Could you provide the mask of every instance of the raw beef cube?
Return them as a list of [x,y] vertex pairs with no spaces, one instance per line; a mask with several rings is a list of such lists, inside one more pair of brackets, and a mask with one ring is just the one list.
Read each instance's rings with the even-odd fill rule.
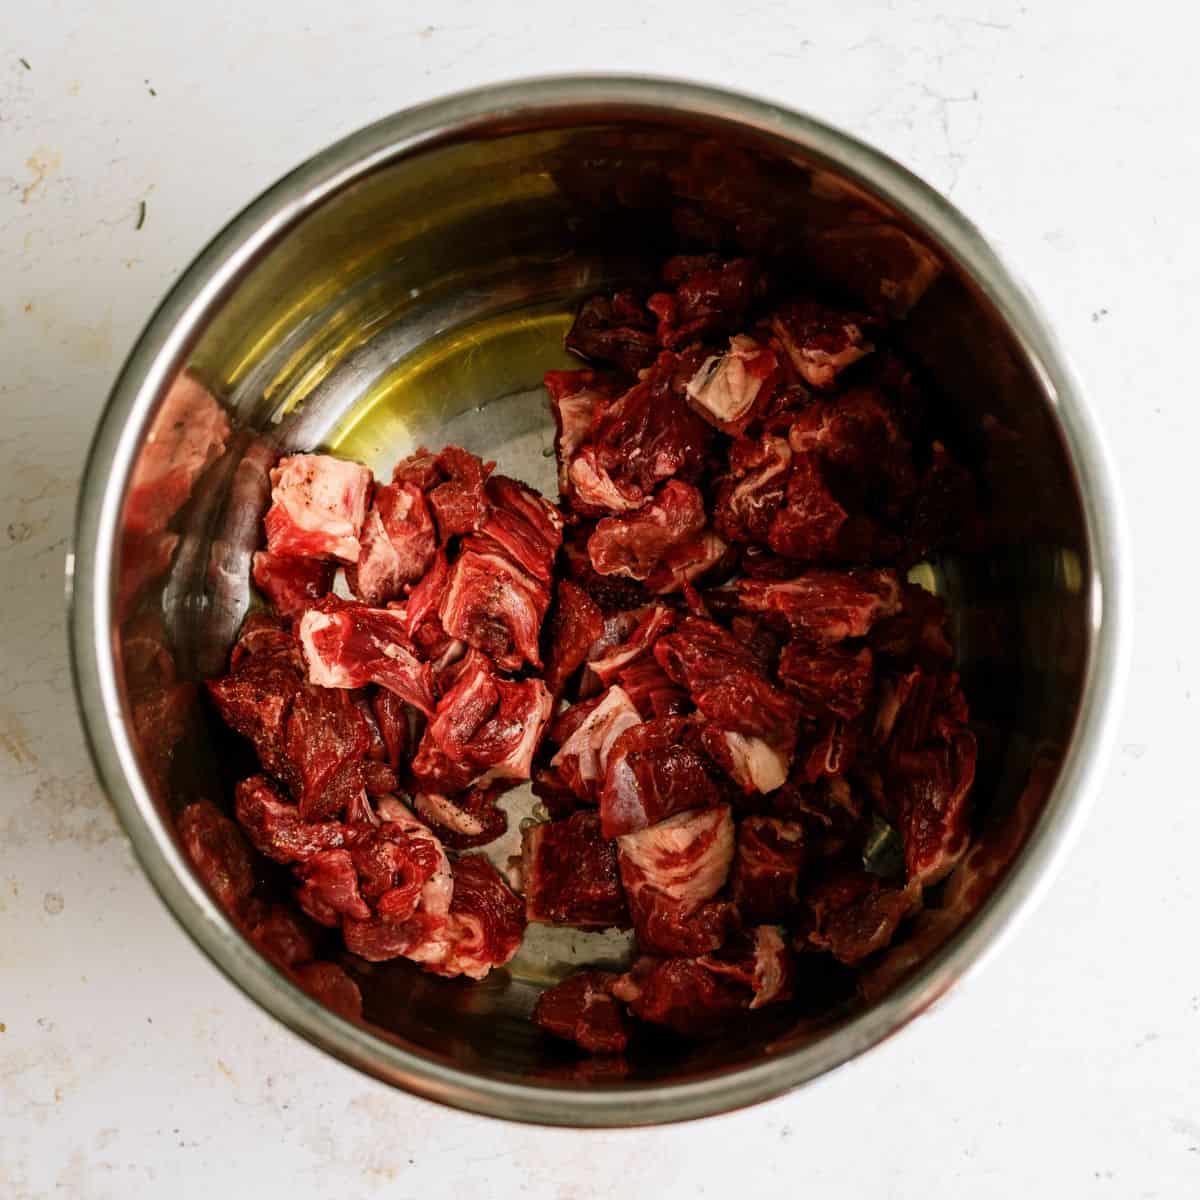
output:
[[732,876],[732,897],[742,919],[748,924],[784,921],[794,911],[799,895],[799,880],[806,861],[804,826],[799,822],[751,814],[739,822]]
[[547,633],[548,652],[545,661],[545,682],[552,696],[557,699],[562,693],[568,681],[584,663],[590,647],[603,633],[603,617],[601,611],[580,586],[564,578],[558,584],[555,603],[548,620]]
[[710,901],[725,884],[734,854],[734,831],[730,807],[724,804],[707,810],[683,812],[618,840],[619,867],[639,946],[646,952],[689,955],[708,953],[721,945],[727,935],[731,913],[728,904]]
[[177,829],[185,851],[201,877],[223,909],[231,915],[236,914],[249,897],[256,883],[249,848],[236,824],[224,815],[209,801],[198,801],[182,810],[177,819]]
[[441,962],[448,951],[447,924],[454,882],[450,865],[438,840],[397,801],[393,799],[379,802],[383,824],[366,832],[350,847],[362,894],[375,911],[368,921],[344,917],[342,928],[348,950],[372,962],[403,956],[421,963]]
[[255,553],[253,560],[253,582],[279,615],[289,620],[296,619],[328,594],[332,586],[336,567],[333,563],[314,558],[282,557],[264,551]]
[[716,1035],[727,1029],[748,1007],[746,990],[739,981],[707,968],[699,958],[680,957],[664,958],[643,956],[612,985],[612,995],[628,1005],[631,1013],[642,1021],[663,1026],[687,1037],[703,1037]]
[[[590,652],[588,666],[605,686],[611,684],[618,674],[651,650],[660,636],[675,625],[676,613],[664,605],[656,605],[606,621],[605,633],[600,641],[600,653]],[[621,632],[632,619],[633,627],[622,637]],[[609,628],[611,624],[616,641],[609,643]]]
[[731,337],[727,353],[708,357],[687,384],[686,393],[694,409],[708,422],[727,434],[739,435],[756,414],[756,402],[770,394],[776,376],[777,362],[774,351],[743,335]]
[[647,589],[654,595],[662,595],[682,590],[686,592],[689,585],[726,560],[729,547],[722,537],[710,529],[700,533],[667,549],[653,572],[646,581]]
[[479,529],[487,515],[489,506],[484,491],[484,485],[495,466],[494,462],[484,462],[476,456],[456,446],[448,446],[435,459],[446,480],[429,491],[428,500],[437,522],[438,531],[443,542],[455,535],[465,534]]
[[620,687],[613,686],[597,701],[584,702],[589,710],[575,729],[562,742],[550,763],[567,786],[584,802],[595,803],[604,784],[611,750],[614,744],[626,730],[640,723],[641,717],[627,695]]
[[408,759],[411,737],[411,728],[408,710],[404,702],[394,693],[383,688],[377,688],[370,698],[370,704],[384,749],[384,761],[397,772]]
[[360,536],[361,549],[355,567],[346,573],[352,592],[364,603],[377,607],[400,595],[404,587],[421,579],[431,564],[437,548],[437,533],[422,490],[413,483],[395,483],[377,487]]
[[644,581],[653,573],[669,550],[690,540],[703,529],[706,522],[703,498],[698,489],[674,479],[664,484],[649,504],[628,516],[605,518],[599,521],[588,542],[588,549],[593,569],[600,574],[617,574]]
[[123,518],[125,532],[130,535],[159,534],[190,497],[198,477],[223,454],[230,435],[230,422],[224,410],[209,390],[191,372],[183,371],[172,383],[146,437],[132,472]]
[[298,807],[286,799],[272,782],[262,775],[255,775],[237,784],[235,810],[237,818],[256,850],[273,860],[282,863],[302,863],[323,850],[340,847],[344,840],[344,826],[336,822],[307,822],[302,820]]
[[696,961],[710,972],[742,984],[750,994],[748,1008],[752,1010],[790,998],[792,970],[791,955],[778,929],[774,925],[759,924],[746,939],[741,939],[713,954],[703,956]]
[[640,831],[684,810],[706,808],[716,804],[721,797],[708,760],[696,747],[689,736],[690,724],[684,717],[663,717],[627,728],[610,747],[600,802],[600,813],[606,838]]
[[841,312],[812,301],[801,301],[786,305],[770,319],[771,328],[795,369],[811,387],[825,389],[833,385],[841,371],[870,353],[875,348],[866,336],[871,320],[860,314]]
[[371,919],[372,911],[360,893],[358,875],[351,852],[345,849],[321,850],[299,866],[295,872],[301,884],[296,893],[297,903],[306,914],[321,924],[337,928],[343,915],[363,921]]
[[540,995],[531,1017],[535,1024],[555,1036],[574,1043],[581,1049],[591,1054],[620,1054],[625,1050],[628,1039],[627,1022],[620,1006],[610,993],[617,976],[611,973],[597,970],[585,970],[569,977]]
[[812,926],[807,935],[808,943],[829,953],[840,962],[853,965],[890,943],[901,921],[921,906],[920,888],[913,885],[897,888],[860,869],[845,869],[828,874],[808,891],[804,898],[811,913]]
[[785,647],[778,664],[779,679],[800,704],[802,715],[808,719],[821,720],[833,716],[851,720],[861,715],[871,697],[874,682],[873,657],[869,648],[851,649],[836,645],[817,647],[798,641],[793,641]]
[[629,927],[629,916],[618,869],[616,843],[602,836],[599,816],[593,812],[579,812],[563,820],[532,825],[524,830],[521,873],[528,922],[570,925],[584,928]]
[[419,661],[406,631],[406,614],[395,610],[370,608],[364,605],[340,602],[335,597],[304,614],[298,628],[311,683],[327,689],[356,689],[375,682],[428,715],[434,710],[432,673],[429,664]]
[[507,556],[531,576],[549,586],[552,581],[554,560],[562,541],[563,518],[557,509],[527,485],[506,476],[493,476],[487,483],[485,491],[491,507],[479,531],[479,540],[492,543],[494,549]]
[[746,793],[770,793],[783,785],[787,780],[792,756],[789,748],[777,746],[762,737],[748,736],[709,724],[702,731],[702,745],[713,761],[719,764]]
[[729,454],[729,473],[719,481],[714,509],[714,525],[725,537],[736,542],[767,542],[774,516],[784,501],[793,454],[787,440],[779,436],[764,435],[755,440],[740,438],[732,444]]
[[681,255],[670,260],[664,265],[663,280],[675,289],[669,293],[655,293],[646,304],[659,318],[657,333],[660,344],[667,349],[674,349],[715,333],[732,332],[741,321],[751,303],[763,294],[765,282],[757,266],[752,260],[744,258],[721,261],[716,255],[694,256]]
[[289,766],[288,781],[297,799],[300,817],[306,822],[330,820],[361,800],[365,790],[364,761],[371,744],[370,730],[365,719],[346,692],[310,687],[297,693],[287,720],[284,747]]
[[790,579],[775,581],[744,579],[734,585],[743,608],[749,611],[776,615],[787,623],[796,634],[814,642],[829,643],[865,636],[875,622],[900,610],[900,584],[896,573],[889,569],[836,570],[813,568]]
[[356,564],[360,553],[359,535],[366,516],[372,481],[371,472],[364,466],[326,455],[302,454],[283,458],[270,473],[272,504],[264,519],[268,552],[281,557],[333,558],[348,564]]
[[526,662],[537,668],[541,667],[538,644],[541,625],[549,604],[549,592],[502,554],[475,549],[469,540],[453,566],[438,610],[442,625],[450,636],[458,638],[492,658],[501,669],[516,671]]
[[621,687],[644,720],[681,714],[690,708],[690,702],[686,692],[671,680],[652,655],[647,655],[619,669],[616,673]]
[[565,339],[565,346],[585,359],[611,363],[629,372],[635,372],[653,361],[658,352],[654,318],[631,291],[614,294],[611,300],[600,296],[593,297],[584,303]]
[[565,499],[571,494],[569,470],[597,415],[615,399],[619,392],[610,381],[603,380],[596,371],[581,370],[577,371],[550,371],[545,374],[544,381],[556,427],[555,447],[560,493]]
[[795,736],[798,709],[795,701],[763,676],[751,654],[728,632],[711,621],[686,616],[675,631],[659,639],[653,653],[670,677],[687,688],[700,711],[718,727],[749,737],[763,738],[788,755]]
[[525,926],[524,906],[492,864],[483,855],[466,855],[453,864],[454,887],[447,925],[448,952],[441,961],[428,963],[426,968],[437,974],[448,976],[464,975],[473,979],[483,979],[492,969],[508,963],[520,948]]

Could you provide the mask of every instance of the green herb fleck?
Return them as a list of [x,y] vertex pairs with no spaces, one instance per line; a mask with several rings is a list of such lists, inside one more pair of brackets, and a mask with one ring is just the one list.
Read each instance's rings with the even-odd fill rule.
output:
[[24,57],[20,57],[18,60],[23,67],[27,70],[32,70],[30,63]]
[[904,860],[903,840],[895,829],[876,815],[872,816],[872,825],[863,848],[863,866],[868,873],[884,879],[896,878],[904,873]]
[[137,221],[135,226],[135,230],[141,230],[145,222],[147,204],[144,200],[139,202],[139,209]]

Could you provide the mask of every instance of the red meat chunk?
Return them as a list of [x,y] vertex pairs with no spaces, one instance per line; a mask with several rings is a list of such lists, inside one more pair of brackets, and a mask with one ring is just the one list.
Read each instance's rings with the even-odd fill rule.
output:
[[628,1025],[620,1006],[610,993],[617,976],[611,973],[597,970],[584,970],[541,993],[533,1011],[532,1019],[536,1025],[557,1037],[572,1042],[587,1053],[601,1055],[623,1054],[628,1042]]
[[611,363],[633,373],[652,362],[658,353],[654,318],[631,291],[615,293],[611,300],[598,295],[585,302],[566,337],[566,348],[589,360]]
[[763,924],[756,927],[748,937],[740,938],[716,953],[702,956],[696,961],[710,972],[742,985],[749,993],[748,1008],[752,1010],[787,999],[791,996],[792,972],[791,954],[776,926]]
[[439,549],[425,575],[411,590],[404,606],[405,630],[421,656],[430,661],[437,660],[455,647],[464,644],[451,638],[442,625],[438,612],[449,579],[450,569],[445,549]]
[[557,509],[527,485],[505,476],[493,476],[486,484],[486,494],[490,504],[489,512],[479,529],[479,541],[509,558],[530,576],[548,586],[552,583],[554,561],[562,540],[563,519]]
[[252,898],[245,906],[242,916],[242,928],[246,935],[259,951],[280,969],[289,970],[312,961],[317,956],[313,940],[305,925],[301,923],[303,919],[281,904],[271,904]]
[[614,681],[618,675],[651,651],[661,635],[674,626],[677,614],[671,609],[658,604],[605,621],[605,632],[589,653],[588,669],[606,686]]
[[282,557],[264,551],[255,554],[253,560],[253,580],[255,585],[279,615],[289,620],[297,619],[326,595],[332,587],[336,564],[314,558]]
[[905,583],[901,586],[900,610],[891,616],[877,621],[869,635],[869,643],[876,654],[895,660],[914,661],[923,667],[935,669],[945,665],[953,656],[953,649],[946,632],[947,610],[941,598],[916,585]]
[[320,688],[306,688],[295,696],[288,719],[285,740],[285,752],[291,768],[289,781],[297,797],[300,816],[304,821],[321,821],[333,818],[358,801],[366,789],[363,762],[371,743],[370,728],[347,693]]
[[359,535],[365,519],[372,482],[371,472],[364,466],[325,455],[303,454],[282,458],[270,473],[272,504],[264,519],[268,552],[280,557],[305,557],[335,559],[348,564],[356,564],[360,553]]
[[616,844],[602,835],[599,816],[593,812],[578,812],[566,819],[529,826],[523,834],[521,875],[528,921],[590,928],[629,927],[629,915],[618,868]]
[[710,529],[706,530],[666,549],[658,565],[646,581],[647,589],[655,596],[680,591],[686,592],[692,583],[728,560],[729,545],[719,535]]
[[383,760],[396,772],[407,762],[411,737],[411,728],[408,711],[403,701],[393,692],[381,688],[374,691],[369,701],[383,747]]
[[483,855],[467,855],[458,859],[453,865],[454,888],[447,926],[448,949],[445,958],[438,962],[427,964],[427,968],[437,974],[450,976],[465,975],[473,979],[482,979],[493,969],[509,962],[519,949],[525,928],[525,911],[521,899],[514,894],[494,866]]
[[657,330],[659,344],[668,349],[684,346],[712,334],[732,332],[741,321],[751,303],[762,295],[766,285],[757,266],[751,259],[735,259],[724,262],[712,255],[702,256],[678,256],[668,261],[663,270],[663,281],[675,289],[669,293],[657,293],[646,303],[659,319]]
[[183,371],[172,383],[146,437],[133,469],[123,519],[126,534],[135,535],[159,534],[188,500],[200,475],[223,454],[230,435],[230,422],[224,410],[209,390],[190,371]]
[[290,781],[292,770],[286,751],[286,729],[293,702],[305,686],[301,659],[294,640],[271,619],[257,620],[247,620],[231,658],[231,672],[226,676],[205,682],[210,695],[224,722],[252,742],[263,768],[278,778]]
[[344,826],[336,822],[307,822],[302,819],[297,806],[285,799],[277,787],[263,775],[255,775],[237,784],[235,810],[238,821],[256,849],[265,856],[279,863],[302,863],[321,851],[342,846],[344,841]]
[[585,802],[596,804],[605,781],[612,749],[627,729],[640,723],[642,718],[622,688],[614,686],[606,691],[602,697],[576,706],[565,717],[586,708],[569,734],[562,730],[563,717],[558,720],[556,733],[563,739],[550,764],[566,787]]
[[356,982],[337,964],[326,962],[311,962],[297,969],[295,975],[296,983],[314,998],[341,1017],[350,1020],[361,1020],[363,1007],[361,993]]
[[530,777],[533,756],[549,718],[552,701],[540,678],[514,682],[498,677],[481,655],[471,655],[453,685],[440,702],[422,743],[431,742],[444,756],[474,772],[472,782],[481,783],[499,779],[524,780]]
[[618,838],[618,863],[638,943],[644,951],[669,955],[695,955],[717,950],[727,935],[731,914],[729,904],[711,900],[726,882],[734,853],[734,831],[730,806],[724,804],[707,810],[682,812],[647,828]]
[[446,480],[446,475],[439,463],[439,457],[422,446],[413,454],[397,462],[393,469],[392,482],[396,484],[412,484],[426,493]]
[[341,925],[348,950],[372,962],[403,956],[425,965],[443,962],[449,949],[447,926],[454,884],[452,869],[438,840],[397,801],[380,801],[381,825],[360,835],[350,848],[362,895],[372,907],[373,914],[367,921],[345,916]]
[[508,827],[507,814],[495,804],[501,791],[497,786],[472,788],[460,794],[449,796],[434,792],[417,791],[411,800],[417,813],[428,824],[444,845],[456,850],[466,849],[488,844],[504,834]]
[[699,1038],[720,1034],[747,1008],[744,990],[736,981],[707,969],[698,958],[662,958],[643,956],[636,961],[631,970],[612,984],[612,994],[628,1005],[631,1013],[642,1021],[663,1026],[685,1036]]
[[295,894],[302,911],[321,924],[337,928],[343,916],[362,921],[371,919],[372,911],[360,893],[359,880],[352,853],[345,849],[329,849],[318,851],[297,868],[295,873],[301,884]]
[[544,384],[549,395],[550,408],[556,424],[555,450],[558,466],[559,493],[566,499],[571,495],[569,468],[596,418],[621,393],[610,381],[602,379],[596,371],[550,371],[544,375]]
[[545,659],[545,682],[553,698],[559,698],[570,679],[584,663],[590,646],[603,634],[603,617],[599,608],[580,586],[564,578],[558,584],[555,603],[548,620],[547,637],[549,649]]
[[891,886],[860,869],[844,869],[829,874],[810,889],[804,898],[811,914],[812,927],[807,934],[807,943],[829,953],[840,962],[853,965],[890,943],[900,923],[920,905],[920,889],[910,885],[902,889]]
[[799,882],[806,860],[804,826],[799,822],[752,814],[739,823],[737,834],[737,843],[732,872],[731,895],[741,917],[747,923],[781,923],[791,915],[799,899]]
[[549,604],[549,592],[502,554],[477,548],[469,540],[452,568],[438,611],[442,625],[450,636],[458,638],[492,658],[501,669],[515,671],[525,663],[541,668],[538,644],[540,629]]
[[785,744],[781,746],[760,736],[749,736],[711,724],[702,729],[702,743],[706,752],[746,793],[771,793],[787,781],[792,755],[791,748]]
[[757,414],[762,402],[770,395],[777,375],[777,360],[773,350],[744,335],[731,337],[728,352],[708,357],[687,384],[686,393],[692,406],[701,417],[723,432],[735,436],[741,434]]
[[616,837],[642,830],[677,813],[714,806],[721,798],[708,761],[689,736],[689,721],[680,717],[662,717],[629,727],[611,745],[599,804],[605,837]]
[[873,656],[867,647],[852,649],[838,645],[819,647],[800,641],[793,641],[784,648],[778,664],[779,679],[800,703],[802,715],[813,720],[822,720],[833,716],[851,720],[861,715],[870,700],[874,683]]
[[653,653],[670,677],[687,688],[700,711],[720,728],[751,737],[762,738],[788,753],[794,740],[798,711],[795,701],[764,678],[752,656],[730,633],[713,622],[689,616],[680,622],[676,631],[659,639]]
[[619,669],[616,673],[620,685],[643,719],[681,714],[691,706],[686,692],[671,680],[652,655],[647,655]]
[[811,641],[827,644],[865,636],[875,622],[900,610],[900,583],[895,571],[884,569],[843,571],[814,568],[787,580],[742,579],[735,584],[740,604],[748,611],[774,615],[786,622],[795,634]]
[[677,476],[685,480],[696,477],[704,467],[714,432],[686,403],[684,388],[697,363],[665,353],[630,390],[597,415],[584,442],[568,468],[574,508],[585,515],[619,514],[643,506],[661,481]]
[[785,498],[793,454],[785,438],[764,434],[756,440],[742,438],[733,443],[729,453],[729,472],[718,484],[714,513],[714,525],[725,537],[736,542],[767,542],[774,518]]
[[405,613],[390,609],[380,609],[338,601],[335,596],[318,608],[309,610],[301,619],[298,630],[311,682],[325,689],[355,689],[375,682],[428,715],[435,711],[431,667],[417,658],[414,647],[407,634]]
[[863,315],[838,311],[813,301],[799,301],[783,307],[771,318],[770,327],[792,365],[809,386],[822,389],[831,387],[844,369],[869,354],[874,348],[867,335],[873,322]]
[[667,552],[693,539],[703,528],[706,522],[703,497],[695,487],[672,479],[664,484],[649,504],[628,516],[605,518],[599,521],[588,542],[589,554],[594,571],[606,575],[617,574],[640,580],[646,580],[661,563]]
[[456,446],[448,446],[436,458],[436,465],[445,480],[432,488],[428,495],[428,501],[436,520],[442,542],[455,535],[466,534],[479,529],[488,515],[489,504],[484,491],[485,483],[496,465],[492,462],[484,462],[476,456]]
[[237,825],[226,817],[209,801],[199,801],[183,809],[177,819],[177,829],[185,851],[201,877],[223,909],[232,915],[237,913],[248,899],[254,887],[255,879],[249,849]]
[[360,535],[361,549],[355,566],[346,573],[353,594],[367,605],[377,607],[400,595],[405,586],[421,579],[431,564],[437,548],[437,532],[423,492],[415,483],[402,482],[377,487]]

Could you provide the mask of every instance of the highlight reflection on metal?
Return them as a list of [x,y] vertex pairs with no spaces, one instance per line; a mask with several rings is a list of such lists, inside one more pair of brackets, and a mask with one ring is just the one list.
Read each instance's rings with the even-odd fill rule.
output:
[[[337,144],[275,185],[229,225],[184,274],[147,326],[117,382],[96,436],[82,489],[73,562],[71,632],[78,698],[97,767],[148,875],[187,931],[251,997],[310,1040],[377,1077],[450,1104],[508,1118],[603,1126],[677,1120],[736,1107],[785,1091],[861,1053],[922,1011],[981,957],[1046,881],[1104,761],[1126,656],[1124,539],[1109,466],[1066,364],[1036,311],[973,228],[946,202],[888,159],[816,121],[746,97],[662,80],[574,78],[535,81],[467,93],[391,117]],[[172,811],[201,795],[226,805],[219,738],[197,701],[196,679],[217,670],[250,600],[249,563],[266,497],[266,469],[280,448],[327,444],[379,466],[418,444],[462,438],[529,476],[546,467],[547,427],[537,388],[543,369],[562,362],[561,331],[580,295],[631,278],[670,247],[679,166],[703,155],[734,155],[763,189],[739,210],[727,194],[684,198],[703,219],[725,220],[747,248],[783,265],[801,260],[853,293],[902,310],[919,297],[904,327],[907,352],[938,384],[1007,521],[987,555],[939,562],[929,576],[951,601],[964,678],[985,747],[978,793],[984,817],[974,867],[946,889],[948,903],[873,973],[865,1000],[842,1005],[833,1021],[769,1012],[720,1045],[632,1057],[623,1075],[578,1066],[524,1020],[542,980],[577,953],[551,937],[536,940],[537,958],[478,987],[426,977],[403,962],[362,968],[368,1026],[346,1023],[297,990],[238,934],[191,871],[173,835]],[[191,375],[216,395],[233,420],[220,459],[186,487],[151,539],[128,528],[130,480],[166,401]]]

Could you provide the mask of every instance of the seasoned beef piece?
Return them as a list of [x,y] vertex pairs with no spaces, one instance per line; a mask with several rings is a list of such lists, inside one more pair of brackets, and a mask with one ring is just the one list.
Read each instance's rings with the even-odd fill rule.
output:
[[618,868],[616,843],[602,835],[599,815],[584,810],[562,820],[530,825],[523,834],[521,877],[528,921],[589,928],[629,927],[629,915]]
[[[605,783],[609,763],[614,747],[626,730],[641,723],[641,717],[628,696],[619,686],[613,686],[597,699],[574,706],[576,710],[587,709],[574,729],[564,737],[550,764],[563,784],[584,802],[596,804]],[[560,730],[564,718],[560,717],[556,723]]]
[[871,697],[874,681],[873,656],[867,647],[853,649],[838,645],[818,647],[804,641],[792,641],[784,649],[778,663],[778,674],[781,682],[800,702],[802,715],[807,719],[820,720],[833,716],[852,720],[863,713]]
[[788,624],[795,634],[813,642],[828,643],[866,636],[876,621],[900,611],[900,582],[895,572],[887,569],[840,571],[813,567],[789,579],[775,580],[742,579],[734,585],[741,605],[747,611],[776,615]]
[[728,932],[733,911],[727,903],[712,900],[726,882],[733,856],[734,832],[731,810],[727,804],[712,808],[679,813],[647,828],[618,838],[619,867],[639,946],[645,952],[672,955],[695,955],[718,949]]
[[659,350],[654,331],[655,322],[653,317],[631,291],[617,292],[611,299],[599,296],[590,299],[584,303],[566,337],[565,346],[587,360],[611,363],[629,372],[634,372],[652,362]]
[[741,434],[756,416],[773,389],[777,375],[777,359],[773,350],[744,335],[738,335],[730,339],[729,348],[725,353],[708,357],[687,384],[686,393],[693,408],[707,421],[722,432],[735,436]]
[[663,270],[663,279],[674,291],[654,294],[646,304],[659,319],[657,333],[659,343],[668,350],[688,345],[700,339],[716,334],[734,332],[750,305],[763,294],[766,284],[754,260],[742,258],[722,262],[715,256],[679,256],[668,261]]
[[488,480],[485,490],[490,508],[478,532],[478,542],[490,546],[510,559],[526,573],[548,587],[552,582],[555,557],[562,542],[563,519],[558,510],[527,485],[505,476],[495,475]]
[[872,352],[874,347],[868,338],[873,321],[865,315],[838,311],[814,301],[798,301],[782,307],[770,320],[770,328],[795,369],[809,386],[822,389],[831,387],[844,369]]
[[303,863],[321,851],[344,845],[345,826],[335,821],[309,822],[302,820],[298,806],[285,799],[280,790],[265,776],[255,775],[239,783],[236,788],[236,817],[257,851],[279,863]]
[[308,609],[318,603],[331,589],[337,563],[314,558],[282,557],[263,551],[253,556],[253,582],[279,615],[289,620],[297,619]]
[[857,867],[831,871],[806,892],[804,899],[811,915],[811,927],[807,934],[807,942],[816,948],[827,951],[840,962],[853,966],[891,941],[900,922],[920,906],[920,888],[912,885],[898,889]]
[[801,822],[750,814],[739,823],[732,875],[731,895],[741,917],[747,924],[785,921],[798,903],[800,878],[806,862],[806,840]]
[[552,696],[557,699],[562,694],[567,683],[585,662],[590,647],[603,633],[603,616],[599,608],[581,587],[570,580],[564,579],[558,582],[555,604],[551,611],[547,628],[548,652],[545,659],[545,682]]
[[311,682],[325,689],[356,689],[375,682],[428,715],[434,711],[433,681],[429,664],[419,660],[414,646],[407,635],[405,614],[396,610],[371,608],[364,605],[342,602],[335,597],[304,613],[298,628]]
[[606,621],[604,633],[589,654],[588,669],[605,685],[610,684],[618,675],[651,651],[659,637],[675,625],[676,615],[673,610],[660,603]]
[[757,439],[741,438],[734,442],[729,453],[729,473],[718,483],[714,513],[715,527],[730,541],[765,543],[768,539],[774,518],[784,500],[793,453],[785,438],[765,434]]
[[302,454],[283,458],[270,473],[272,504],[264,519],[268,551],[275,556],[333,559],[350,564],[357,563],[361,550],[359,537],[366,515],[372,483],[371,472],[364,466],[326,455]]
[[599,521],[588,542],[588,549],[593,569],[600,574],[626,576],[640,581],[649,578],[669,551],[693,539],[703,528],[706,522],[703,497],[695,487],[672,479],[662,486],[649,504],[628,516],[608,517]]
[[456,860],[453,866],[453,893],[446,929],[448,945],[446,956],[438,962],[429,962],[426,968],[437,974],[449,976],[465,975],[473,979],[482,979],[493,969],[509,962],[519,949],[525,928],[524,906],[490,862],[481,855],[467,855]]
[[439,534],[443,541],[455,535],[466,534],[480,528],[487,516],[490,507],[484,491],[485,483],[496,465],[492,462],[484,462],[476,456],[456,446],[447,446],[436,458],[436,465],[446,481],[437,484],[428,492],[428,501],[435,517]]
[[606,838],[637,832],[683,810],[713,807],[721,799],[711,764],[696,745],[686,717],[663,717],[631,725],[611,744],[600,799],[600,813]]
[[420,580],[432,562],[438,543],[433,518],[421,488],[412,482],[377,486],[360,535],[361,548],[356,565],[346,573],[352,593],[367,605],[378,607],[400,595],[405,586]]
[[471,788],[456,795],[417,791],[412,799],[414,809],[444,844],[452,849],[461,850],[488,844],[504,834],[508,827],[507,814],[495,804],[504,789],[498,785]]
[[628,1025],[620,1004],[612,997],[611,990],[617,976],[613,973],[596,970],[583,970],[569,977],[540,995],[532,1014],[533,1023],[555,1036],[574,1043],[588,1054],[612,1055],[624,1053],[628,1041]]

